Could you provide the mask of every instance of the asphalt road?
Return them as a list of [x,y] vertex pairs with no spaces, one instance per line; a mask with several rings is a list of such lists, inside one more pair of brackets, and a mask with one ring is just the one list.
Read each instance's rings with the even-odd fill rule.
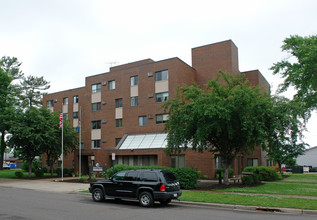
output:
[[117,202],[113,200],[107,200],[101,203],[93,202],[89,194],[71,193],[64,193],[40,191],[29,189],[16,188],[0,186],[0,219],[14,219],[19,220],[30,219],[34,220],[41,219],[64,219],[96,219],[119,220],[142,220],[157,219],[162,220],[166,219],[173,220],[182,220],[219,219],[224,220],[229,219],[240,220],[259,220],[263,219],[286,220],[297,220],[301,219],[305,220],[316,219],[315,215],[300,215],[282,214],[240,211],[236,210],[221,209],[209,207],[203,207],[173,203],[167,206],[161,206],[158,202],[153,208],[144,208],[139,206],[137,202],[133,201],[123,201]]

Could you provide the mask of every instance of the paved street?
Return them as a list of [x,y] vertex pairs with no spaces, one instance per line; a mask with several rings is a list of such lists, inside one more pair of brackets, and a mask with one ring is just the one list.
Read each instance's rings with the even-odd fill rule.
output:
[[[92,201],[90,194],[82,194],[73,191],[72,186],[76,184],[64,183],[56,183],[53,185],[64,185],[64,190],[58,187],[51,189],[43,187],[38,190],[30,189],[32,185],[34,186],[41,183],[35,180],[29,181],[22,181],[19,183],[24,183],[24,188],[13,187],[13,182],[5,182],[12,183],[5,187],[2,179],[0,182],[0,219],[92,219],[110,219],[108,220],[125,219],[133,220],[158,219],[188,220],[197,219],[231,219],[240,220],[240,219],[249,220],[273,219],[280,220],[316,219],[316,215],[305,215],[283,214],[265,213],[234,210],[211,207],[197,206],[174,203],[167,206],[162,206],[158,203],[152,208],[141,208],[136,201],[126,201],[116,202],[113,200],[108,200],[102,203],[97,203]],[[77,184],[81,187],[87,188],[88,184]],[[70,191],[66,192],[67,186]],[[47,180],[44,185],[49,184]],[[24,182],[28,182],[29,186]]]

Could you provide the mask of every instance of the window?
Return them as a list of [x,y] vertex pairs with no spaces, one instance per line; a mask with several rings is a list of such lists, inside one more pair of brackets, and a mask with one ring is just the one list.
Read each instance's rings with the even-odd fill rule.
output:
[[169,80],[168,79],[168,70],[164,70],[162,71],[156,72],[155,75],[156,73],[155,77],[155,81]]
[[152,172],[145,172],[141,173],[141,180],[144,181],[154,182],[158,181],[158,177],[157,177],[156,173]]
[[156,116],[156,124],[161,124],[165,123],[168,119],[168,114],[159,114],[157,115]]
[[99,120],[97,121],[92,121],[92,129],[101,129],[101,121]]
[[101,83],[97,83],[99,84],[93,84],[92,87],[92,93],[102,92],[101,91]]
[[146,126],[146,116],[139,116],[139,126]]
[[116,146],[118,145],[122,138],[115,138],[115,142]]
[[156,103],[158,103],[163,102],[168,100],[168,92],[165,92],[161,93],[157,93],[156,96]]
[[185,167],[185,155],[171,155],[170,158],[170,167],[173,168],[181,168]]
[[63,105],[68,105],[68,98],[63,98]]
[[118,108],[122,107],[122,98],[118,99],[116,99],[115,102],[115,107]]
[[73,112],[73,119],[78,119],[78,112]]
[[63,120],[68,120],[68,113],[63,113]]
[[133,96],[135,97],[131,97],[130,101],[131,99],[131,106],[138,106],[138,96]]
[[111,81],[109,81],[108,84],[108,90],[114,90],[115,88],[115,81],[113,80]]
[[248,158],[247,161],[247,166],[254,166],[254,167],[258,166],[258,159],[256,158]]
[[97,102],[99,103],[92,103],[92,111],[100,111],[101,109],[101,102]]
[[132,76],[130,79],[131,83],[131,86],[135,86],[138,85],[138,76]]
[[73,103],[78,103],[78,96],[73,96]]
[[122,171],[120,172],[119,172],[112,177],[113,180],[123,180],[125,177],[126,171]]
[[92,140],[92,148],[101,148],[101,141],[99,140]]
[[122,127],[122,119],[116,119],[116,128],[118,128]]
[[125,177],[125,180],[128,180],[133,181],[138,180],[138,173],[135,171],[131,171],[127,173]]
[[222,159],[219,155],[215,155],[215,159],[214,157],[215,161],[215,169],[223,168],[223,164]]
[[53,100],[48,100],[47,103],[47,107],[53,107]]

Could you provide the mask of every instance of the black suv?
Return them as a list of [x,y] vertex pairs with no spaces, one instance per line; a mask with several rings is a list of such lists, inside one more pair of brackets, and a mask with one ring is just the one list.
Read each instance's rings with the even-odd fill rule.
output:
[[142,169],[140,170],[135,170],[121,171],[117,173],[108,180],[101,180],[91,183],[89,190],[92,194],[93,200],[98,202],[102,201],[106,198],[124,199],[135,200],[139,200],[139,204],[144,207],[148,207],[153,205],[154,201],[158,201],[162,204],[166,204],[170,203],[172,199],[176,199],[183,193],[180,189],[180,185],[176,177],[170,171],[157,169],[153,170],[146,170]]

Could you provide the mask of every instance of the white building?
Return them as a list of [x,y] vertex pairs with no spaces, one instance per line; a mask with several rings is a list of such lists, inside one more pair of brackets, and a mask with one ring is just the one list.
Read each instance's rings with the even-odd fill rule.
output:
[[310,148],[305,151],[304,154],[297,157],[296,164],[302,166],[308,166],[317,167],[317,146]]

